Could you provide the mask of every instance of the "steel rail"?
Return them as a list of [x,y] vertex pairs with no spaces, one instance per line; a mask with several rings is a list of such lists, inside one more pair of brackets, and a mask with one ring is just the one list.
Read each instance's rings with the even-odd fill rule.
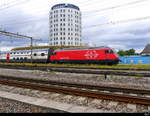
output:
[[138,94],[146,94],[150,95],[150,89],[146,89],[134,88],[121,87],[115,86],[94,85],[85,83],[83,84],[84,83],[80,84],[82,83],[65,82],[56,81],[52,80],[44,80],[40,79],[26,78],[25,77],[23,78],[11,76],[8,76],[0,75],[0,79],[3,80],[5,79],[10,80],[22,81],[27,82],[33,82],[39,84],[57,85],[62,86],[74,87],[79,88],[91,89],[104,91],[117,92],[129,93]]
[[100,74],[105,75],[106,79],[107,77],[107,75],[115,75],[130,76],[137,76],[146,77],[150,77],[150,71],[148,70],[143,70],[145,71],[141,70],[142,71],[134,70],[118,70],[114,69],[116,70],[112,69],[114,70],[108,69],[94,69],[90,68],[92,69],[88,68],[74,68],[58,67],[50,67],[46,66],[48,67],[42,66],[3,66],[5,65],[1,66],[0,64],[0,67],[10,69],[16,69],[31,70],[35,70],[50,71],[60,72],[71,73],[75,73],[90,74]]
[[110,93],[98,92],[87,90],[83,90],[75,88],[71,88],[65,87],[67,88],[62,87],[50,86],[32,83],[20,81],[14,81],[10,80],[12,81],[6,80],[0,80],[0,84],[2,84],[12,86],[24,88],[34,89],[39,90],[51,92],[54,92],[67,94],[81,96],[95,98],[101,99],[112,100],[123,102],[134,103],[139,104],[150,105],[150,98],[142,97],[127,95],[123,95],[114,93]]
[[6,68],[17,67],[15,68],[20,67],[30,67],[28,68],[32,67],[31,68],[35,67],[33,68],[37,67],[41,67],[48,68],[46,67],[55,68],[68,68],[81,69],[96,69],[109,70],[116,70],[129,71],[150,71],[150,69],[146,69],[142,68],[144,69],[138,68],[140,69],[136,68],[130,68],[132,69],[126,68],[119,68],[121,69],[113,68],[98,68],[84,67],[69,67],[61,66],[61,63],[60,66],[34,66],[34,63],[32,64],[33,66],[29,66],[25,65],[27,66],[24,65],[20,65],[16,66],[18,65],[13,66],[13,65],[6,64],[2,65],[4,64],[0,64],[0,68]]

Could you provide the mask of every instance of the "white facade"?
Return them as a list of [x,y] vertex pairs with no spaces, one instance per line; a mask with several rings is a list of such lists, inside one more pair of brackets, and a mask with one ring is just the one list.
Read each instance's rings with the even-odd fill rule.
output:
[[58,4],[54,6],[53,6],[50,12],[49,23],[50,23],[49,28],[49,45],[52,46],[80,46],[81,44],[81,36],[82,31],[81,22],[81,14],[80,10],[77,6],[70,4]]

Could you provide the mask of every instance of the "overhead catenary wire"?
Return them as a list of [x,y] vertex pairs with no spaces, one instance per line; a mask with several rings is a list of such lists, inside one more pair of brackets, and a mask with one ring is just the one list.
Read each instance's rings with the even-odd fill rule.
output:
[[[121,20],[116,21],[112,21],[105,23],[92,25],[88,26],[84,26],[83,29],[92,28],[96,27],[100,27],[108,25],[115,25],[125,23],[139,21],[149,20],[150,18],[150,16],[146,16],[144,17],[140,17],[131,19]],[[28,22],[13,23],[10,24],[14,25],[23,25],[31,22],[35,22],[35,20],[30,20],[30,22],[26,21]],[[37,21],[40,21],[44,19],[42,19],[37,19]],[[8,25],[10,25],[9,23]],[[6,25],[6,24],[5,23],[5,25]]]
[[5,9],[10,8],[17,5],[27,2],[31,1],[29,0],[17,0],[20,2],[14,3],[16,2],[11,2],[15,4],[12,4],[8,5],[10,4],[5,4],[5,7],[4,8],[0,8],[0,12],[4,10]]
[[[110,22],[102,24],[92,25],[85,27],[82,28],[84,29],[89,28],[98,27],[106,25],[112,25],[124,23],[131,22],[131,18],[130,20],[124,20],[112,22]],[[40,21],[44,19],[45,18],[42,19],[34,19],[36,20],[32,19],[34,20],[29,20],[22,22],[18,22],[14,23],[16,22],[10,23],[7,24],[19,25],[22,25],[32,22],[36,21],[34,22],[39,21]],[[136,19],[138,18],[132,19],[132,23],[134,21],[143,21],[149,19],[149,17],[145,18],[146,17],[142,17],[140,18]],[[115,7],[112,7],[112,9],[116,9],[118,7],[113,6]],[[136,2],[140,1],[139,2],[140,4],[141,2],[140,3],[141,0],[139,0],[137,1]],[[132,6],[134,3],[134,2],[132,2]],[[144,1],[149,1],[147,0],[143,0]],[[110,6],[108,9],[109,11]],[[101,10],[103,11],[102,8]],[[99,12],[101,12],[100,10]]]
[[2,8],[7,6],[20,0],[14,0],[10,2],[7,1],[7,4],[6,1],[4,1],[6,0],[2,1],[1,1],[0,5],[1,3],[0,7],[2,7]]
[[[89,11],[85,11],[81,12],[84,13],[81,15],[88,15],[86,14],[90,15],[88,14],[94,14],[99,12],[106,11],[113,9],[120,8],[127,6],[133,5],[147,1],[150,1],[150,0],[137,0],[135,1],[126,3],[113,6],[101,9],[97,10]],[[50,11],[46,10],[42,10],[44,11],[46,12],[40,12],[41,10],[38,10],[37,12],[42,14],[46,14]],[[38,6],[37,8],[39,9]],[[41,7],[43,7],[42,5]],[[29,1],[31,0],[28,0]],[[41,9],[41,8],[40,7],[40,9]],[[25,1],[26,1],[26,0],[25,0]]]
[[[87,14],[89,15],[87,17],[92,16],[90,15],[89,14],[90,12],[93,16],[93,14],[103,11],[113,9],[120,7],[124,7],[124,5],[132,5],[143,2],[148,1],[150,0],[138,0],[136,1],[127,3],[123,4],[122,4],[115,6],[110,7],[98,10],[95,12],[96,11],[91,11]],[[81,14],[84,15],[85,11],[84,13]],[[86,18],[86,17],[85,15],[84,18]],[[44,13],[47,14],[49,13]],[[39,14],[39,13],[38,12],[38,14]],[[10,16],[10,18],[11,18],[11,17]],[[36,19],[35,20],[36,22]],[[10,19],[10,21],[11,21],[11,20]],[[15,21],[16,21],[16,20],[15,19]]]
[[[13,22],[13,23],[7,23],[6,24],[17,24],[18,26],[17,22],[15,23],[14,22],[15,21],[17,20],[12,21],[14,20],[8,20]],[[31,19],[31,22],[33,22],[33,20],[35,21],[41,21],[38,19],[36,17],[35,20],[34,19],[34,18],[32,19]],[[30,20],[28,20],[26,21],[23,21],[22,23],[25,23],[23,22],[28,23],[28,21],[30,21]],[[47,17],[43,18],[44,20],[48,18],[45,18]],[[21,22],[18,22],[20,26]],[[4,25],[5,23],[5,22],[2,22]],[[84,19],[86,18],[85,16]],[[132,3],[133,5],[133,2]],[[47,14],[48,14],[48,13],[47,12]],[[91,15],[90,14],[90,16],[91,16]],[[103,16],[104,16],[104,15],[103,14]]]
[[[23,23],[24,25],[24,23],[28,23],[28,21],[32,21],[30,22],[37,21],[41,21],[42,19],[45,20],[47,19],[48,21],[48,17],[43,18],[45,17],[39,19],[35,18],[35,20],[33,19],[21,22],[18,22],[14,23],[14,21],[17,21],[15,20],[14,19],[13,23],[3,23],[6,24],[13,24],[19,25]],[[133,2],[132,3],[133,5]],[[11,20],[10,19],[10,21],[11,21]],[[17,24],[17,23],[18,23],[19,24]]]
[[93,25],[83,27],[83,29],[92,28],[97,27],[101,27],[107,25],[113,25],[125,23],[131,22],[140,21],[149,20],[150,18],[150,16],[145,16],[147,17],[142,17],[131,19],[121,20],[115,21],[111,21],[106,23]]

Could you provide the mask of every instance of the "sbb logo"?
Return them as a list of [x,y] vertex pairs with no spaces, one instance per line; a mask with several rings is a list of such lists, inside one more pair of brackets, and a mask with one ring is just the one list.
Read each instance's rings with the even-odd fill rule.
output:
[[98,57],[98,53],[94,50],[90,50],[92,51],[87,51],[85,55],[86,58],[89,59],[94,59]]

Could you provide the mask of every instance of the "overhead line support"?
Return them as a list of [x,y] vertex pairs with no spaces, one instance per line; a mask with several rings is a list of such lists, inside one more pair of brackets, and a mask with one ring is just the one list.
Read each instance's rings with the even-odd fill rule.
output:
[[33,60],[32,58],[32,56],[33,50],[32,52],[33,42],[33,37],[28,36],[24,35],[21,35],[17,33],[18,34],[14,33],[13,33],[5,31],[0,30],[0,34],[7,36],[8,36],[16,38],[27,38],[31,40],[31,46],[30,44],[31,50],[31,64]]

